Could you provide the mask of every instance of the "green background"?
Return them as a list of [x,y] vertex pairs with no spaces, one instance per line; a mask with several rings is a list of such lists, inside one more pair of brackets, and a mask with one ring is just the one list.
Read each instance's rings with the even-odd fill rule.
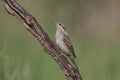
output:
[[[69,35],[73,44],[75,52],[77,57],[77,61],[83,80],[120,80],[120,61],[119,63],[120,57],[120,7],[120,1],[116,0],[33,0],[16,0],[20,5],[24,7],[27,11],[35,17],[43,28],[49,35],[52,40],[55,41],[55,37],[54,37],[56,29],[55,28],[53,23],[57,21],[61,21],[62,22],[66,25],[68,32]],[[0,3],[0,80],[66,80],[64,75],[60,68],[53,59],[49,55],[44,52],[41,46],[34,36],[33,36],[28,32],[20,21],[14,17],[8,14],[7,13],[3,6]]]

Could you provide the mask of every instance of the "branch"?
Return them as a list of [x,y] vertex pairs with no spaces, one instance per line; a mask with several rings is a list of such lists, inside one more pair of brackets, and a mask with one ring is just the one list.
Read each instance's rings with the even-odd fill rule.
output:
[[0,0],[3,5],[9,14],[10,14],[16,17],[24,24],[25,28],[35,36],[41,44],[43,48],[48,54],[52,56],[52,57],[59,65],[63,71],[65,76],[66,76],[67,80],[82,80],[81,76],[78,70],[73,67],[70,63],[65,56],[59,56],[62,54],[56,44],[50,39],[48,35],[42,28],[38,23],[34,17],[32,16],[26,11],[14,0]]

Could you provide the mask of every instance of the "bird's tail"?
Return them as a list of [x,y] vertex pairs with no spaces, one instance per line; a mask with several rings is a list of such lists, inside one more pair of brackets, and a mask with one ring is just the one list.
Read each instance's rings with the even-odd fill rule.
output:
[[77,65],[77,63],[75,57],[71,56],[73,57],[70,57],[70,59],[74,65],[74,66],[78,71],[79,69]]

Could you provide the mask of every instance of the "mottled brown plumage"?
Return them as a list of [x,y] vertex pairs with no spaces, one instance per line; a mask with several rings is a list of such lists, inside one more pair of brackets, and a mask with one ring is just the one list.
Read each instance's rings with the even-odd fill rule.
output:
[[56,22],[55,24],[57,29],[55,37],[56,39],[56,43],[63,53],[67,55],[74,64],[77,69],[76,59],[75,61],[76,56],[74,52],[74,50],[71,42],[69,37],[68,36],[68,35],[65,25],[60,22]]
[[72,54],[76,59],[76,55],[75,55],[73,47],[71,42],[68,36],[64,35],[63,39],[64,43],[67,47],[69,49],[69,53],[73,53]]

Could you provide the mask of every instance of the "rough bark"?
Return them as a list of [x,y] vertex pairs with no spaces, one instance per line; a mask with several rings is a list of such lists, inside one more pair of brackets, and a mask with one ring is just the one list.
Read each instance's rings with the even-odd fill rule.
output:
[[64,74],[65,75],[67,80],[82,80],[81,76],[78,70],[73,67],[70,63],[65,56],[59,56],[62,54],[56,44],[50,39],[48,35],[42,28],[38,23],[35,18],[31,15],[24,9],[14,0],[0,0],[3,5],[9,14],[10,14],[16,17],[24,24],[25,28],[35,36],[41,44],[44,50],[57,62],[62,70],[63,70]]

